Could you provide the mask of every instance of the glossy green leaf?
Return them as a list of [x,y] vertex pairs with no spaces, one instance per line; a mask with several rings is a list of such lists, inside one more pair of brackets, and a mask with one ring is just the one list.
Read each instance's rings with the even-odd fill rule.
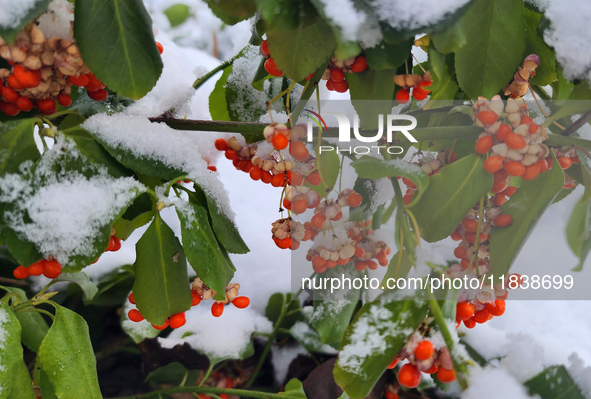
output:
[[307,397],[304,391],[302,382],[295,378],[293,378],[286,384],[284,392],[283,392],[278,395],[283,395],[290,398],[299,398],[306,399]]
[[148,321],[156,325],[162,325],[169,316],[188,310],[191,306],[191,296],[185,255],[181,245],[174,233],[162,219],[158,212],[151,224],[136,245],[136,260],[134,264],[135,281],[133,291],[137,308]]
[[459,21],[444,31],[437,33],[431,34],[431,40],[436,50],[443,54],[447,54],[458,51],[468,42],[463,23]]
[[[507,85],[522,62],[525,45],[524,6],[522,0],[476,0],[470,7],[462,19],[465,34],[470,40],[456,52],[455,61],[456,72],[459,85],[467,95],[475,99],[479,96],[490,98]],[[511,37],[510,41],[502,39]]]
[[444,55],[440,54],[431,47],[429,50],[429,58],[433,83],[429,88],[431,92],[429,100],[423,109],[429,109],[438,108],[454,104],[454,98],[459,88],[456,79],[454,68],[454,60],[453,55]]
[[0,26],[0,37],[9,44],[13,45],[17,37],[20,32],[28,23],[32,21],[40,15],[44,11],[51,0],[35,0],[31,6],[27,7],[27,10],[21,18],[13,18],[12,24],[8,27]]
[[167,8],[164,12],[168,19],[171,27],[175,27],[182,24],[184,22],[189,18],[191,14],[190,9],[186,4],[179,3],[171,6]]
[[330,346],[323,343],[322,342],[319,334],[315,331],[306,323],[302,321],[298,321],[289,330],[292,337],[297,341],[309,352],[328,353],[330,354],[335,353],[335,349]]
[[257,9],[255,0],[207,0],[206,2],[215,15],[222,20],[225,24],[233,25],[254,15]]
[[202,207],[191,203],[187,203],[181,207],[177,207],[177,214],[181,222],[181,232],[184,251],[187,257],[189,262],[201,280],[208,286],[218,293],[217,299],[223,299],[226,287],[235,273],[225,260],[208,220],[207,211]]
[[400,251],[393,255],[389,263],[388,268],[380,284],[381,290],[387,289],[387,285],[388,281],[392,282],[400,278],[404,278],[410,271],[415,262],[414,254],[410,254],[407,250],[404,250],[401,255]]
[[[404,63],[409,58],[414,39],[409,39],[400,43],[392,44],[381,43],[374,47],[365,49],[365,54],[369,68],[374,70],[387,69],[392,69],[394,70]],[[347,75],[347,82],[349,79]]]
[[40,157],[40,155],[34,140],[34,127],[38,119],[24,119],[0,124],[0,176],[10,173],[18,173],[22,163],[26,161],[34,161]]
[[557,79],[556,72],[556,56],[552,50],[543,40],[538,34],[537,29],[543,14],[538,13],[525,8],[524,15],[526,33],[525,37],[526,41],[526,48],[524,53],[526,56],[530,54],[537,54],[540,58],[540,64],[536,69],[536,74],[530,80],[530,84],[542,86],[550,84]]
[[[339,155],[334,150],[319,152],[316,147],[317,156],[315,165],[329,188],[334,188],[336,184],[340,169],[340,162]],[[323,198],[326,194],[324,185],[322,183],[316,186],[311,185],[310,183],[306,181],[305,185],[318,193]]]
[[[11,382],[12,388],[11,386],[10,394],[6,397],[9,399],[38,399],[34,392],[30,374],[26,364],[21,359],[15,366],[13,377],[13,379]],[[47,397],[47,399],[52,399],[51,397]]]
[[146,95],[156,84],[162,72],[163,64],[156,46],[152,29],[152,21],[141,0],[75,0],[74,35],[84,61],[97,77],[101,81],[112,90],[131,99],[139,99]]
[[428,308],[426,301],[410,300],[402,300],[396,297],[396,293],[385,293],[372,302],[365,304],[357,314],[345,333],[334,371],[334,378],[338,385],[353,399],[365,398],[370,392],[375,384],[418,326],[425,320]]
[[490,189],[493,183],[493,176],[483,169],[484,158],[474,153],[440,169],[440,173],[430,176],[430,183],[420,200],[410,208],[416,218],[421,231],[421,235],[426,241],[431,242],[442,240],[451,234],[469,211]]
[[568,372],[564,365],[552,366],[545,369],[539,374],[524,383],[530,395],[538,395],[542,399],[584,399],[585,397]]
[[574,178],[583,185],[585,186],[585,191],[583,196],[580,200],[579,203],[587,201],[591,198],[591,161],[586,154],[579,150],[576,150],[576,153],[580,160],[581,161],[577,164],[572,165],[570,169],[576,170],[580,170],[580,177]]
[[197,381],[199,374],[199,370],[188,370],[180,363],[176,362],[172,362],[149,373],[145,380],[152,385],[171,384],[175,386],[181,386],[182,384],[191,385]]
[[[344,288],[335,289],[332,293],[330,285],[325,289],[314,289],[314,311],[307,315],[309,323],[318,333],[322,342],[326,344],[331,344],[339,342],[342,338],[354,312],[361,295],[361,290],[353,287],[350,290],[347,284]],[[333,278],[340,281],[343,277],[353,280],[356,278],[362,278],[363,273],[358,271],[353,268],[344,266],[338,266],[332,269],[329,269],[322,274],[321,278]]]
[[571,249],[576,256],[580,256],[584,241],[590,236],[589,225],[589,214],[591,203],[590,199],[585,201],[574,206],[571,213],[566,229],[566,235],[567,241]]
[[348,74],[347,77],[352,103],[359,116],[361,130],[378,129],[379,120],[376,116],[380,114],[386,115],[391,113],[391,108],[395,105],[392,100],[394,96],[395,85],[393,79],[396,73],[396,69],[390,69],[374,70],[369,68],[361,73]]
[[222,76],[217,80],[214,88],[209,97],[209,109],[212,119],[212,120],[227,121],[231,120],[228,110],[228,106],[226,98],[226,83],[228,78],[232,71],[232,65],[224,69]]
[[83,318],[74,312],[56,304],[54,321],[39,349],[37,358],[48,377],[55,391],[56,396],[61,399],[78,399],[82,398],[89,399],[102,399],[98,379],[96,367],[96,360],[90,339],[88,326]]
[[[536,179],[524,182],[510,199],[501,207],[502,213],[511,215],[513,219],[512,225],[504,228],[493,227],[490,234],[490,260],[491,268],[489,273],[495,277],[505,275],[509,270],[524,244],[545,211],[564,184],[564,174],[561,168],[555,166],[547,172],[540,174]],[[558,165],[557,161],[554,157],[554,165]]]
[[418,189],[413,198],[411,205],[419,201],[429,184],[430,180],[427,174],[419,167],[398,159],[388,161],[379,159],[371,156],[363,156],[351,164],[360,178],[364,178],[374,180],[386,177],[396,178],[398,175],[407,178],[415,183]]
[[336,42],[331,28],[318,14],[314,8],[308,1],[284,0],[258,0],[259,8],[266,25],[266,31],[270,52],[278,67],[287,77],[295,81],[301,81],[320,67],[326,60],[332,56],[336,46]]
[[[39,252],[34,244],[22,238],[13,230],[4,225],[5,228],[2,231],[5,241],[8,246],[10,253],[21,265],[28,266],[44,258],[43,255]],[[10,208],[8,204],[3,211],[4,212]]]
[[[42,341],[49,329],[47,323],[40,313],[32,311],[21,311],[15,313],[21,327],[21,342],[32,351],[37,352]],[[17,293],[20,297],[21,304],[28,300],[25,291],[14,287],[0,286],[0,288],[12,293]]]
[[83,272],[79,272],[75,273],[62,273],[53,281],[59,282],[64,281],[73,283],[79,286],[82,290],[84,294],[84,300],[88,301],[92,300],[98,291],[97,286],[92,283],[89,278],[87,274]]
[[42,368],[41,364],[38,360],[35,364],[33,372],[35,385],[40,388],[40,393],[42,398],[47,399],[58,399],[55,393],[52,385],[48,378],[47,374]]
[[118,219],[113,225],[116,232],[115,236],[121,240],[125,240],[138,228],[145,225],[151,221],[154,215],[155,210],[149,212],[145,212],[139,215],[132,220],[127,220],[122,217]]

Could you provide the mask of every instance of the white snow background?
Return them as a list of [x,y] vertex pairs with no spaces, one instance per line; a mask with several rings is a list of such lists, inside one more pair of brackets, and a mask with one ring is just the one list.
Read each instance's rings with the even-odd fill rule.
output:
[[[217,320],[212,317],[205,303],[187,313],[187,325],[161,340],[165,347],[184,341],[199,349],[223,357],[240,350],[239,345],[228,347],[230,341],[245,343],[253,331],[268,332],[269,324],[262,315],[270,295],[276,292],[289,292],[291,288],[290,251],[281,250],[272,243],[270,231],[271,224],[277,217],[278,189],[250,180],[247,175],[235,169],[229,161],[203,148],[218,169],[220,178],[226,188],[239,230],[251,251],[245,255],[231,255],[238,270],[233,280],[241,285],[240,294],[251,298],[251,307],[246,310],[230,310]],[[589,301],[512,301],[508,300],[506,314],[472,330],[460,329],[466,336],[467,341],[486,358],[508,355],[494,372],[475,372],[470,389],[462,397],[483,399],[503,397],[520,398],[528,397],[517,382],[526,381],[546,366],[554,364],[572,364],[571,370],[579,381],[587,381],[586,394],[590,398],[589,376],[591,369],[583,370],[583,365],[591,365],[591,313]],[[225,26],[201,0],[182,0],[194,11],[194,16],[178,27],[172,28],[162,11],[181,0],[145,0],[155,25],[156,39],[164,45],[164,72],[156,87],[143,99],[138,101],[131,112],[137,115],[158,115],[172,101],[171,93],[185,93],[195,79],[221,62],[212,56],[214,33],[217,39],[220,58],[230,58],[246,45],[250,36],[250,23],[246,21],[233,26]],[[577,261],[566,244],[564,230],[570,211],[582,193],[580,187],[576,192],[547,211],[517,259],[512,271],[522,274],[568,274]],[[573,68],[566,70],[571,77],[588,74],[589,53],[566,47],[570,36],[579,33],[558,21],[553,21],[556,31],[549,37],[557,47],[558,59],[572,61]],[[119,253],[105,253],[97,263],[83,270],[96,282],[104,274],[124,264],[134,263],[136,243],[146,227],[135,232],[123,245]],[[209,119],[208,98],[220,73],[196,91],[186,111],[188,119]],[[284,378],[290,361],[298,354],[303,352],[301,348],[287,348],[284,352],[273,350],[278,382]],[[433,260],[453,259],[454,242],[447,240],[433,245],[422,244]],[[587,21],[591,19],[591,10],[584,0],[577,0],[581,8],[570,5],[567,17],[577,16],[576,21],[586,21],[581,27],[588,37]],[[575,284],[591,285],[591,260],[587,260],[583,273],[573,273]],[[173,208],[163,210],[163,217],[179,236],[181,228]],[[550,16],[561,17],[558,0],[550,0]],[[438,8],[445,10],[444,3],[454,5],[464,3],[457,0],[437,0]],[[198,327],[215,323],[215,334],[207,334]],[[213,133],[192,132],[196,135],[210,135],[212,144],[215,137],[230,137]],[[343,13],[343,23],[357,20],[356,16]],[[191,327],[200,335],[180,338]],[[330,97],[345,100],[349,95],[345,94]],[[36,278],[37,286],[45,283],[46,279]],[[323,88],[322,99],[331,95]],[[5,8],[7,1],[0,1],[1,8]],[[339,0],[347,6],[351,0]],[[387,7],[388,1],[376,1]],[[431,8],[421,7],[421,13]],[[499,391],[501,385],[505,386],[503,393]],[[8,25],[1,18],[0,25]],[[418,50],[417,57],[424,59]]]

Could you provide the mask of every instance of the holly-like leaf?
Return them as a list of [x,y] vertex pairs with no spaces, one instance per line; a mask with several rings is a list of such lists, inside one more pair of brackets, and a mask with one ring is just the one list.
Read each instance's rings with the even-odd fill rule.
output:
[[[317,156],[315,165],[328,187],[335,187],[336,182],[340,171],[340,162],[339,155],[334,150],[320,152],[317,147],[316,150]],[[324,185],[322,183],[316,186],[311,185],[310,183],[306,181],[305,185],[315,191],[323,198],[326,193]]]
[[40,155],[34,140],[34,127],[38,120],[36,119],[24,119],[0,124],[0,176],[10,173],[18,173],[20,165],[26,161],[34,161],[40,157]]
[[[36,18],[44,11],[51,0],[36,0],[26,7],[26,12],[20,18],[13,16],[11,18],[10,24],[6,26],[0,26],[0,37],[9,44],[13,45],[20,31],[30,22]],[[10,11],[4,9],[3,13],[7,13],[10,17]]]
[[584,399],[585,397],[564,366],[552,366],[545,369],[537,375],[523,384],[528,388],[528,393],[533,396],[538,395],[542,399]]
[[41,364],[49,379],[57,397],[61,399],[78,399],[82,398],[95,399],[102,399],[96,368],[96,360],[90,339],[88,326],[83,318],[71,310],[55,304],[55,316],[52,325],[40,346],[37,359]]
[[84,301],[91,301],[98,291],[97,286],[93,284],[87,274],[83,272],[78,272],[76,273],[61,273],[60,276],[53,280],[58,282],[61,281],[71,282],[79,286],[82,290],[84,294]]
[[490,189],[493,183],[493,176],[483,169],[484,158],[476,154],[472,154],[461,159],[440,169],[440,173],[430,176],[430,183],[420,200],[410,208],[416,218],[421,231],[421,235],[426,241],[431,242],[442,240],[451,234],[469,211]]
[[462,19],[465,34],[469,38],[468,42],[457,51],[455,57],[455,67],[459,85],[467,95],[473,98],[480,96],[490,98],[509,83],[513,75],[522,62],[525,48],[524,6],[523,1],[507,0],[476,0],[470,7]]
[[537,29],[543,14],[538,13],[525,8],[524,13],[524,17],[526,32],[526,43],[525,56],[532,54],[537,54],[540,58],[540,64],[536,69],[536,74],[530,80],[530,84],[542,86],[550,84],[557,79],[556,72],[556,57],[553,51],[545,43],[542,38],[538,34]]
[[136,245],[136,260],[134,264],[135,281],[133,291],[137,308],[148,321],[156,325],[162,325],[169,316],[188,310],[191,306],[191,299],[185,254],[181,245],[174,233],[162,219],[158,212],[151,224]]
[[287,77],[295,81],[301,81],[320,67],[326,60],[332,56],[336,46],[336,42],[331,28],[318,14],[314,8],[308,1],[284,0],[259,0],[259,7],[267,29],[266,31],[270,52],[278,67]]
[[40,393],[42,398],[51,399],[58,399],[56,395],[49,379],[46,372],[42,368],[41,362],[37,361],[34,367],[33,373],[35,385],[40,388]]
[[433,79],[433,85],[428,88],[432,91],[428,102],[422,109],[428,109],[439,108],[444,106],[453,105],[455,95],[459,88],[456,79],[454,68],[453,54],[445,55],[440,54],[432,48],[429,48],[429,58],[431,69],[431,75]]
[[152,21],[141,0],[75,0],[74,35],[84,62],[102,82],[112,90],[131,99],[139,99],[146,95],[156,84],[162,72],[163,64],[155,44],[152,28]]
[[233,25],[254,15],[257,9],[255,0],[207,0],[206,2],[214,14],[226,24]]
[[431,40],[435,49],[442,54],[447,54],[458,51],[460,49],[468,42],[462,21],[458,21],[447,29],[441,32],[431,35]]
[[[392,44],[382,43],[374,47],[365,49],[365,54],[369,68],[374,70],[387,69],[391,69],[395,70],[407,60],[410,54],[414,39],[409,39],[400,43]],[[348,80],[349,75],[347,75],[347,82]]]
[[[36,399],[37,397],[35,394],[27,365],[21,360],[15,366],[12,384],[12,388],[8,397],[8,399]],[[52,399],[51,397],[47,397],[47,399]]]
[[223,299],[225,294],[225,288],[232,278],[234,274],[234,270],[229,266],[224,257],[209,223],[206,209],[200,206],[190,203],[184,203],[182,207],[178,205],[176,208],[178,216],[181,222],[181,231],[184,251],[191,265],[201,280],[208,286],[218,293],[215,299]]
[[374,301],[366,304],[357,314],[345,333],[334,371],[334,378],[338,385],[353,399],[358,399],[366,397],[385,370],[402,348],[415,330],[424,320],[427,314],[428,307],[426,301],[397,298],[395,293],[384,293]]
[[[361,290],[347,287],[337,287],[332,291],[330,286],[325,289],[318,289],[314,290],[314,310],[308,315],[309,319],[309,323],[319,334],[322,343],[329,344],[340,342],[349,323],[360,298]],[[322,274],[321,278],[333,278],[337,281],[344,277],[353,280],[361,277],[363,273],[346,266],[338,266],[332,269],[329,269]]]
[[228,110],[228,106],[226,98],[226,83],[228,78],[232,71],[232,66],[228,66],[224,71],[222,75],[218,80],[215,85],[214,89],[211,93],[209,99],[209,109],[211,116],[213,120],[226,121],[230,121],[231,119]]
[[[541,174],[534,180],[524,182],[510,199],[501,207],[502,213],[511,215],[513,219],[511,226],[503,228],[493,227],[490,234],[490,262],[491,268],[489,273],[497,278],[507,274],[518,254],[541,217],[554,198],[562,188],[564,181],[564,174],[561,168],[554,167],[550,170]],[[559,165],[554,157],[554,165]]]

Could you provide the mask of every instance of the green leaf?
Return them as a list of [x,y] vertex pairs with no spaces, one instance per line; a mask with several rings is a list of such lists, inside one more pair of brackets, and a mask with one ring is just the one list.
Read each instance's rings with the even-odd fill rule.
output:
[[285,391],[278,395],[284,395],[290,398],[301,398],[306,399],[307,397],[304,391],[302,382],[297,379],[298,378],[293,378],[287,383],[285,387]]
[[191,265],[201,280],[208,286],[218,293],[215,299],[223,299],[225,294],[225,288],[232,278],[234,274],[234,272],[227,262],[222,253],[215,236],[210,226],[205,208],[191,203],[186,203],[181,207],[177,206],[176,210],[181,223],[181,231],[184,251]]
[[[322,151],[321,154],[316,146],[316,152],[317,156],[315,165],[329,188],[335,187],[336,182],[340,171],[340,160],[336,151]],[[324,186],[322,183],[316,186],[311,185],[310,183],[306,181],[305,185],[319,194],[322,199],[326,194]]]
[[102,82],[112,90],[131,99],[139,99],[146,95],[156,84],[162,72],[163,64],[155,44],[152,28],[152,22],[141,0],[75,0],[74,36],[85,63]]
[[390,69],[374,70],[370,68],[361,73],[347,74],[347,80],[352,101],[352,104],[359,115],[361,130],[372,129],[378,129],[379,120],[375,115],[380,114],[386,115],[391,113],[391,109],[394,105],[392,99],[394,95],[395,85],[393,78],[396,74],[396,70]]
[[76,273],[62,273],[53,281],[60,282],[62,281],[74,283],[80,287],[84,293],[84,301],[91,301],[98,291],[98,288],[90,280],[87,274],[83,272],[78,272]]
[[533,396],[537,394],[543,399],[584,399],[585,397],[568,372],[564,365],[552,366],[545,369],[539,374],[523,384],[528,388],[529,394]]
[[[28,266],[44,258],[43,255],[39,252],[34,244],[19,237],[15,231],[5,226],[5,227],[2,231],[5,241],[8,246],[10,253],[18,262],[20,264],[24,266]],[[6,206],[4,212],[6,212]]]
[[493,176],[483,169],[484,158],[474,153],[440,169],[440,173],[430,176],[430,183],[420,200],[410,208],[416,218],[421,231],[421,235],[426,241],[431,242],[442,240],[451,234],[469,211],[490,189],[493,183]]
[[156,325],[162,325],[169,316],[190,309],[192,300],[189,285],[186,260],[183,248],[172,230],[162,219],[158,212],[151,224],[136,245],[136,260],[134,264],[135,281],[133,291],[137,308],[148,321]]
[[525,48],[524,6],[522,0],[476,0],[466,13],[462,19],[465,33],[470,40],[460,49],[456,52],[455,63],[456,72],[459,84],[466,94],[473,98],[480,96],[490,98],[509,83],[513,75],[522,62]]
[[426,301],[410,300],[403,300],[395,298],[393,293],[385,293],[372,302],[366,304],[357,314],[345,333],[334,371],[334,378],[338,385],[353,399],[360,399],[368,395],[377,381],[417,328],[426,318],[428,307]]
[[289,78],[295,81],[301,81],[321,66],[327,59],[331,57],[336,47],[336,42],[332,30],[318,14],[314,8],[308,1],[286,0],[258,0],[259,7],[267,28],[266,32],[271,54],[279,69]]
[[175,386],[181,386],[182,384],[191,385],[198,380],[199,370],[188,370],[180,363],[176,362],[172,362],[149,373],[145,380],[152,385],[171,384]]
[[165,10],[164,9],[164,13],[169,20],[171,27],[175,27],[181,24],[187,20],[191,14],[189,6],[185,4],[178,3],[171,6]]
[[393,255],[389,263],[386,273],[383,278],[380,284],[380,287],[387,287],[388,281],[392,281],[397,280],[400,278],[404,278],[410,271],[415,262],[414,255],[409,254],[409,252],[405,250],[400,255],[400,251]]
[[530,84],[542,86],[550,84],[557,79],[556,70],[556,57],[551,48],[546,45],[542,38],[538,34],[537,29],[543,14],[538,13],[525,8],[524,13],[524,18],[526,31],[525,38],[526,42],[525,55],[536,54],[540,57],[540,65],[537,67],[535,76],[530,79]]
[[[32,311],[21,311],[15,313],[16,316],[22,328],[21,335],[21,342],[25,345],[32,351],[37,352],[41,343],[49,328],[45,320],[40,313]],[[17,293],[21,299],[21,303],[26,302],[28,299],[25,292],[19,288],[3,286],[0,286],[0,288],[12,293]]]
[[461,20],[442,32],[431,34],[431,40],[435,49],[442,54],[447,54],[458,51],[468,42],[466,35],[464,26]]
[[[309,352],[327,353],[330,354],[335,353],[335,349],[330,346],[323,343],[322,342],[319,334],[315,331],[306,323],[302,321],[298,321],[289,329],[290,333],[296,341],[297,341]],[[281,341],[279,338],[278,336],[278,340]]]
[[[394,70],[404,63],[410,55],[411,49],[413,45],[414,39],[411,38],[396,44],[388,44],[383,42],[374,47],[365,49],[365,54],[369,68],[374,70],[387,69],[392,69]],[[349,79],[349,75],[347,75],[347,82]]]
[[489,273],[496,277],[506,275],[521,249],[537,223],[554,198],[562,188],[564,181],[564,174],[554,157],[554,167],[549,171],[541,174],[534,180],[524,182],[510,199],[501,207],[502,213],[511,215],[513,219],[512,225],[504,228],[493,227],[490,234],[490,260],[491,268]]
[[36,119],[24,119],[0,124],[0,176],[10,173],[18,173],[20,165],[26,161],[34,161],[38,159],[40,155],[34,140],[34,127],[38,120]]
[[[259,65],[251,83],[252,87],[259,91],[264,91],[264,82],[269,79],[274,77],[268,73],[264,67],[266,59],[261,58]],[[211,102],[211,95],[210,100]],[[217,83],[216,86],[217,88]],[[210,106],[211,108],[211,103]]]
[[41,397],[45,399],[58,399],[50,382],[46,372],[42,368],[41,362],[37,361],[34,367],[34,379],[35,385],[39,386],[40,390]]
[[432,91],[428,102],[422,109],[429,109],[438,108],[454,104],[454,99],[459,87],[457,83],[454,68],[454,59],[453,55],[442,55],[430,47],[429,50],[429,60],[431,68],[431,75],[434,83],[428,88]]
[[39,349],[37,358],[48,377],[55,391],[57,397],[61,399],[78,399],[83,398],[87,399],[102,398],[98,381],[95,356],[90,339],[88,326],[83,318],[71,310],[55,304],[55,317],[53,323]]
[[226,82],[232,71],[232,66],[225,68],[222,75],[216,83],[214,89],[211,93],[209,99],[209,109],[212,119],[212,120],[227,121],[231,120],[228,110],[228,106],[226,98]]
[[566,235],[567,241],[571,249],[576,256],[580,256],[584,241],[590,236],[589,225],[589,214],[591,202],[590,199],[575,205],[571,213],[566,229]]
[[[32,388],[30,377],[26,371],[26,377],[22,374],[22,369],[27,370],[23,360],[23,350],[21,344],[21,326],[17,317],[6,301],[0,302],[0,331],[2,331],[3,342],[0,346],[0,367],[3,371],[0,374],[0,386],[4,388],[0,392],[0,398],[35,398]],[[18,389],[23,389],[23,385],[26,389],[22,392]],[[28,390],[25,386],[28,379]]]
[[[354,312],[361,295],[361,290],[353,288],[349,289],[347,285],[346,289],[341,288],[331,291],[331,286],[324,289],[314,289],[314,310],[308,315],[309,319],[309,323],[318,333],[322,343],[331,344],[339,342],[342,338]],[[336,282],[342,278],[349,278],[352,280],[363,277],[363,273],[353,269],[349,266],[338,266],[323,273],[321,278],[334,278]]]
[[358,177],[374,180],[386,177],[395,177],[399,176],[407,178],[417,185],[418,190],[413,199],[411,205],[419,201],[429,184],[430,180],[428,175],[419,167],[414,165],[410,165],[406,162],[398,159],[388,161],[369,156],[363,156],[351,164],[356,171]]
[[37,18],[44,11],[51,0],[36,0],[32,6],[27,7],[28,11],[20,18],[10,18],[15,21],[10,21],[17,24],[7,27],[0,27],[0,37],[9,44],[13,45],[18,35],[23,28],[30,22]]
[[212,11],[212,12],[226,24],[233,25],[254,15],[257,9],[255,0],[205,0]]

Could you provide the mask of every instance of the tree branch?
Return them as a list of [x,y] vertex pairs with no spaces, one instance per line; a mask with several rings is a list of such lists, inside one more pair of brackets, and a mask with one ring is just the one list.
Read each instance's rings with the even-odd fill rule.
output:
[[584,114],[577,120],[570,125],[564,130],[560,133],[561,135],[568,136],[574,133],[575,132],[591,120],[591,109]]

